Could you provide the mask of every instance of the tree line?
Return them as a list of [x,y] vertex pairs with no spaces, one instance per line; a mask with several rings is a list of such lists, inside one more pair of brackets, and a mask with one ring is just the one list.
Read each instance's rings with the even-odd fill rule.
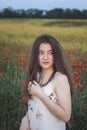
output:
[[48,11],[46,10],[32,9],[23,10],[25,9],[19,9],[15,10],[11,8],[6,8],[0,11],[0,18],[48,18],[63,19],[87,19],[87,10],[85,9],[81,11],[82,10],[74,9],[65,9],[65,10],[61,8],[56,8]]

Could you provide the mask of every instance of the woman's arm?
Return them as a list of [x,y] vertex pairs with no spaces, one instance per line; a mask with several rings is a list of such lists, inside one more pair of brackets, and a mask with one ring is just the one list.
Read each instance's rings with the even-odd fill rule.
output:
[[28,115],[28,111],[24,117],[23,117],[21,122],[20,129],[18,130],[30,130],[29,122]]
[[65,75],[61,75],[56,77],[55,78],[55,90],[58,100],[58,105],[53,102],[44,94],[41,96],[40,97],[40,98],[47,107],[51,113],[52,113],[57,117],[65,122],[68,122],[71,116],[71,99],[70,88],[67,77]]

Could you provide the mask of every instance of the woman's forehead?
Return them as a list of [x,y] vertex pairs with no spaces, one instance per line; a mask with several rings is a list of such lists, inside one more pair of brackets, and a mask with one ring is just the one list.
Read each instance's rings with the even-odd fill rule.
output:
[[50,43],[41,43],[39,47],[39,50],[52,50],[52,45],[51,47]]

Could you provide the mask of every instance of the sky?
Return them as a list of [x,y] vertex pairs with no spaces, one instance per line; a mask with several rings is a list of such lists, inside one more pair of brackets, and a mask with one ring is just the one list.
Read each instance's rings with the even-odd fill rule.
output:
[[31,9],[37,9],[46,10],[50,10],[56,8],[60,8],[65,9],[69,8],[70,9],[78,9],[80,10],[87,9],[87,0],[0,0],[0,10],[2,9],[11,7],[13,9],[26,9],[24,10]]

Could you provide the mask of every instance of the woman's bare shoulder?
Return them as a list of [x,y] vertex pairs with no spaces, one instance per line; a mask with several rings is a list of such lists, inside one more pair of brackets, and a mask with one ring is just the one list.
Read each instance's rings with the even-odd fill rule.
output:
[[61,73],[62,72],[56,72],[54,77],[55,81],[57,79],[63,78],[61,79],[66,79],[68,77],[66,75]]

